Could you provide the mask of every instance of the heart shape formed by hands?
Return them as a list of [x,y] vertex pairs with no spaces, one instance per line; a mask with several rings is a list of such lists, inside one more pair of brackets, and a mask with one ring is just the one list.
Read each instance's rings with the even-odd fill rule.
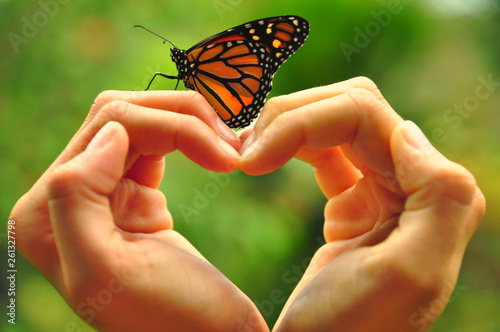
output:
[[11,219],[16,221],[19,251],[52,282],[73,309],[86,321],[98,329],[128,331],[148,330],[191,331],[265,331],[269,329],[254,303],[195,249],[184,237],[173,229],[173,221],[164,196],[158,189],[163,176],[166,154],[178,150],[205,169],[225,173],[240,169],[251,176],[273,172],[294,157],[312,165],[319,186],[326,197],[324,232],[326,243],[318,249],[297,286],[287,301],[273,331],[382,330],[422,329],[430,326],[445,306],[435,307],[436,299],[444,303],[451,296],[465,248],[484,212],[484,199],[471,174],[436,151],[414,123],[403,121],[385,100],[373,82],[363,77],[272,99],[267,103],[255,126],[238,137],[222,123],[202,96],[193,92],[105,92],[97,98],[85,122],[62,153],[29,192],[20,199],[12,211]]

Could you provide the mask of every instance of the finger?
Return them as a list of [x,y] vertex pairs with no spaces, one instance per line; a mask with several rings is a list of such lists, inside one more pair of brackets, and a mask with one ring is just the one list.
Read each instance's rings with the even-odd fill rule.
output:
[[327,243],[334,241],[353,240],[351,244],[354,244],[366,235],[373,231],[377,231],[392,219],[396,218],[400,215],[404,208],[406,196],[392,190],[388,185],[384,177],[374,172],[371,172],[364,175],[355,185],[331,198],[325,206],[325,213],[324,235]]
[[180,114],[192,115],[197,117],[205,123],[229,143],[234,145],[235,149],[240,146],[236,143],[239,141],[234,131],[229,128],[219,117],[212,107],[200,93],[193,91],[144,91],[140,92],[130,91],[105,91],[98,96],[94,103],[89,114],[89,118],[92,119],[104,107],[108,104],[114,101],[124,101],[139,106],[167,111]]
[[358,169],[361,174],[364,174],[372,170],[371,169],[371,168],[365,164],[363,162],[356,153],[352,151],[350,144],[341,144],[340,147],[344,155],[351,163],[354,167]]
[[319,186],[326,197],[328,199],[346,190],[356,184],[362,176],[361,172],[353,166],[350,160],[345,157],[339,147],[332,147],[318,150],[313,150],[302,148],[298,151],[295,157],[310,164],[313,166],[316,178]]
[[[396,175],[402,189],[408,196],[405,206],[405,211],[400,218],[400,229],[405,230],[407,235],[413,237],[411,242],[418,246],[429,241],[429,239],[438,239],[428,249],[445,255],[462,254],[470,238],[475,231],[484,213],[485,206],[484,199],[471,173],[461,166],[448,160],[433,147],[418,127],[410,121],[405,121],[395,128],[391,141]],[[412,248],[417,251],[423,248]]]
[[254,131],[259,134],[277,117],[283,113],[309,104],[341,95],[349,91],[360,88],[369,91],[385,106],[389,105],[375,84],[369,79],[365,77],[357,77],[345,81],[321,87],[314,88],[293,93],[285,96],[281,96],[270,99],[262,111],[258,121],[256,122]]
[[166,198],[162,192],[156,189],[138,184],[134,181],[127,179],[121,179],[112,194],[108,196],[115,223],[117,227],[124,231],[132,233],[151,233],[165,230],[169,230],[173,228],[173,220],[171,215],[167,208]]
[[244,142],[251,134],[254,128],[255,122],[252,123],[252,124],[245,128],[241,130],[236,133],[240,141],[240,142]]
[[[51,167],[54,167],[71,159],[85,149],[88,143],[100,128],[96,128],[91,125],[95,123],[95,118],[100,116],[101,112],[115,102],[123,101],[133,105],[175,113],[193,116],[198,118],[217,133],[221,138],[234,148],[238,149],[241,145],[240,141],[236,135],[218,116],[211,106],[201,94],[193,91],[145,91],[141,92],[127,91],[104,91],[96,98],[86,119],[65,150],[58,158]],[[89,126],[94,128],[88,131]]]
[[212,129],[197,117],[138,106],[124,102],[120,101],[110,103],[103,107],[99,114],[81,135],[88,135],[87,132],[95,132],[109,121],[117,121],[125,127],[130,137],[130,147],[132,153],[126,163],[126,168],[129,169],[140,155],[165,155],[175,150],[179,150],[190,159],[201,166],[209,170],[219,172],[231,172],[237,168],[238,153]]
[[102,255],[110,241],[116,233],[108,197],[114,190],[123,173],[125,160],[128,149],[128,138],[125,129],[119,124],[115,122],[109,122],[95,137],[89,145],[88,149],[72,160],[58,167],[51,175],[48,187],[49,198],[48,205],[55,241],[60,258],[64,277],[69,273],[82,273],[81,269],[98,265],[93,262],[96,255]]
[[387,104],[380,101],[376,95],[366,89],[354,89],[338,96],[312,103],[279,115],[276,119],[269,124],[255,142],[243,152],[240,162],[240,166],[243,171],[252,175],[268,173],[277,169],[293,157],[300,147],[311,149],[320,149],[347,143],[351,145],[351,149],[360,159],[363,163],[381,174],[392,170],[392,160],[389,145],[390,135],[396,124],[403,120]]
[[163,177],[165,166],[165,160],[164,156],[158,155],[141,155],[134,163],[132,167],[128,170],[124,177],[132,180],[138,184],[141,185],[157,189],[161,183]]

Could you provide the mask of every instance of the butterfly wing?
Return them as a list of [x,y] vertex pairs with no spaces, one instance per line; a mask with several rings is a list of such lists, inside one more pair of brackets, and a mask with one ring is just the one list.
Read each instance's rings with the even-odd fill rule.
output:
[[280,16],[250,22],[225,31],[202,41],[186,51],[188,68],[185,81],[186,85],[202,93],[226,124],[233,128],[239,128],[247,126],[256,117],[263,106],[266,98],[272,87],[272,78],[280,66],[285,61],[302,46],[309,32],[309,25],[307,21],[297,16]]
[[195,61],[196,67],[194,74],[188,77],[189,83],[198,91],[203,94],[225,123],[234,128],[243,127],[249,124],[257,115],[265,101],[266,97],[270,90],[270,83],[272,75],[270,70],[271,64],[267,51],[254,43],[243,40],[237,40],[215,43],[188,53],[188,61]]
[[308,21],[298,16],[278,16],[252,21],[230,29],[205,39],[192,47],[186,52],[188,53],[196,49],[218,42],[238,40],[254,41],[264,46],[268,50],[275,61],[277,68],[303,45],[309,33],[309,25]]

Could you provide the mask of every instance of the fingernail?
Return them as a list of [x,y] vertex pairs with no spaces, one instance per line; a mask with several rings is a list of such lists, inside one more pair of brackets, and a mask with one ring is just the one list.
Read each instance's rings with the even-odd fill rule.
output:
[[216,122],[217,124],[217,132],[223,137],[229,140],[239,140],[235,132],[231,129],[218,117]]
[[417,149],[421,149],[426,146],[430,145],[430,142],[422,131],[416,124],[411,121],[407,120],[404,124],[402,128],[402,132],[403,136],[407,142],[407,143]]
[[[240,151],[241,155],[240,160],[241,161],[247,158],[253,154],[254,154],[257,149],[259,145],[259,139],[255,140],[253,138],[251,142],[249,142],[249,145]],[[244,142],[248,142],[248,140]]]
[[243,155],[246,150],[255,142],[255,137],[256,139],[254,132],[252,131],[243,144],[240,149],[240,154]]
[[87,147],[86,146],[86,151],[94,151],[100,149],[110,142],[113,136],[112,134],[115,126],[118,125],[114,122],[108,122],[101,128],[89,143]]
[[221,138],[219,137],[218,136],[219,144],[223,149],[226,153],[236,158],[240,158],[240,154],[230,145],[225,141]]

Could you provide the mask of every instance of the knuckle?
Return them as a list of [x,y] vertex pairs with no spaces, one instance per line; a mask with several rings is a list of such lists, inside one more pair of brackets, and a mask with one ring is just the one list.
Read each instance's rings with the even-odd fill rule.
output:
[[276,108],[276,107],[281,105],[283,102],[284,97],[282,96],[273,96],[275,97],[271,97],[266,103],[266,106],[268,106],[268,108]]
[[186,93],[186,98],[190,100],[194,103],[196,104],[203,103],[207,103],[207,101],[204,96],[200,93],[196,91],[195,91],[192,90],[184,92]]
[[286,103],[285,99],[287,99],[283,96],[276,96],[271,98],[265,103],[265,104],[262,111],[262,114],[267,114],[273,116],[271,117],[275,117],[285,112],[286,108]]
[[351,81],[354,86],[365,89],[370,91],[374,91],[378,90],[378,88],[376,84],[370,78],[363,76],[357,76],[359,77],[352,78]]
[[[200,137],[209,137],[214,133],[203,120],[198,117],[194,115],[188,114],[180,114],[182,115],[175,116],[172,120],[173,122],[171,126],[169,126],[170,130],[170,135],[169,142],[171,143],[174,150],[187,148],[187,146],[192,139],[196,139]],[[189,128],[189,130],[185,130],[185,128]]]
[[102,118],[107,122],[113,120],[118,120],[122,118],[126,113],[130,111],[131,105],[127,102],[120,100],[113,100],[105,105],[96,115],[96,118]]
[[200,93],[199,92],[190,90],[191,91],[184,91],[185,95],[184,99],[186,107],[182,107],[185,105],[182,105],[179,109],[179,113],[188,114],[194,113],[193,112],[193,108],[197,109],[200,108],[200,105],[204,105],[210,107],[210,109],[214,109],[213,108],[208,102],[204,96]]
[[358,88],[354,88],[348,91],[347,94],[356,105],[360,109],[373,111],[382,108],[383,106],[379,100],[374,94],[373,92],[364,88]]
[[430,173],[427,179],[427,183],[435,194],[451,198],[460,203],[465,205],[469,205],[473,202],[474,196],[478,189],[474,176],[463,166],[450,162],[450,164],[441,166]]
[[262,110],[258,120],[255,125],[254,130],[258,131],[262,131],[266,127],[272,122],[273,122],[279,117],[287,112],[288,108],[286,100],[286,96],[276,96],[269,99],[265,104]]
[[[279,113],[276,117],[273,122],[274,129],[277,130],[289,130],[295,133],[296,129],[296,128],[292,125],[298,121],[294,121],[294,117],[295,118],[292,114],[288,112],[283,112],[285,113]],[[299,124],[301,123],[300,121]]]
[[102,92],[95,98],[93,105],[93,109],[95,107],[100,108],[114,100],[115,100],[116,92],[112,90],[106,90]]
[[484,195],[481,190],[477,187],[476,188],[474,200],[474,206],[477,216],[476,220],[478,221],[477,224],[480,222],[484,216],[486,209],[486,200]]
[[19,199],[15,204],[11,211],[9,216],[9,220],[16,220],[16,222],[20,222],[23,220],[19,219],[24,215],[26,215],[26,211],[30,211],[30,208],[33,204],[33,200],[31,196],[32,196],[30,192],[26,193],[21,197]]
[[203,119],[216,119],[218,116],[216,112],[213,107],[202,94],[196,91],[189,90],[182,93],[185,93],[183,100],[183,103],[179,106],[176,112],[183,114],[197,116],[195,117],[200,117]]
[[47,188],[49,193],[51,197],[55,198],[60,197],[67,196],[75,192],[85,180],[85,176],[80,168],[74,167],[72,162],[63,164],[55,168],[48,180]]
[[180,123],[174,127],[179,128],[192,128],[194,132],[199,131],[201,131],[208,128],[204,121],[198,117],[194,115],[190,114],[184,114],[184,115],[177,118],[177,121]]

